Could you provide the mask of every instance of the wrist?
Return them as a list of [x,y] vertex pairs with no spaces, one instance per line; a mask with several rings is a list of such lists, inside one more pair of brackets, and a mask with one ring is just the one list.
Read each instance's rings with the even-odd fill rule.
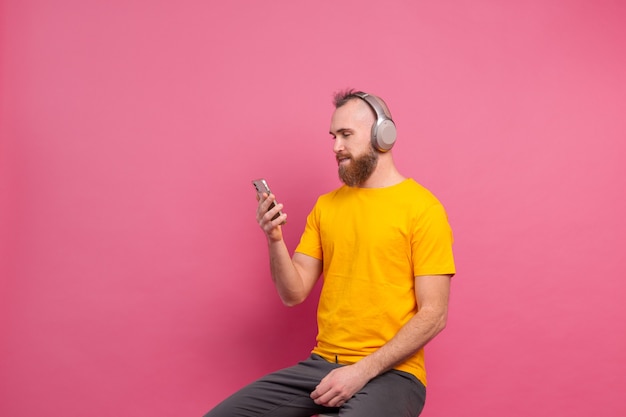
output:
[[282,233],[277,233],[279,234],[266,234],[266,237],[269,248],[270,247],[274,245],[282,243],[283,241]]
[[377,366],[376,361],[370,356],[368,356],[355,363],[359,369],[360,372],[370,380],[382,373],[379,366]]

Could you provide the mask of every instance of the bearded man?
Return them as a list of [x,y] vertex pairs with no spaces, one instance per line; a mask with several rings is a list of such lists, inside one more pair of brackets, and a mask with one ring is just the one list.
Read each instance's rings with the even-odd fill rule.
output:
[[272,277],[279,295],[286,306],[296,305],[306,300],[319,278],[324,280],[318,308],[318,335],[310,356],[294,366],[270,374],[245,387],[215,407],[205,417],[251,417],[255,416],[306,417],[319,413],[338,412],[340,417],[417,417],[424,407],[427,380],[424,362],[424,346],[446,326],[451,277],[455,274],[452,246],[453,237],[444,208],[434,195],[414,180],[403,176],[394,165],[391,149],[396,140],[396,129],[387,106],[379,97],[353,90],[336,93],[330,127],[340,180],[345,184],[330,193],[320,196],[308,217],[303,235],[292,257],[284,241],[281,228],[288,216],[273,194],[262,194],[257,209],[257,220],[267,239]]

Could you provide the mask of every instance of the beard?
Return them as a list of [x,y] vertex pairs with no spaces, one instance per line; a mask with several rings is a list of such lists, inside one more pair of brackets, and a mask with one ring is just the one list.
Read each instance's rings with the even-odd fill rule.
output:
[[[340,165],[338,172],[340,180],[345,184],[351,187],[357,187],[361,185],[371,176],[377,165],[379,154],[370,146],[369,152],[359,157],[353,157],[348,155],[351,161],[346,165]],[[339,156],[347,156],[345,155],[336,155]]]

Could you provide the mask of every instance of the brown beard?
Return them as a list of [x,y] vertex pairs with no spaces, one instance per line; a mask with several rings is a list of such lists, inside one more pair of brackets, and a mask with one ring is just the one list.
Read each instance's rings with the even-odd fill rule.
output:
[[378,158],[378,154],[374,149],[370,147],[369,152],[359,157],[350,157],[351,161],[347,166],[340,165],[338,172],[340,180],[345,184],[351,187],[357,187],[363,184],[371,175],[377,166]]

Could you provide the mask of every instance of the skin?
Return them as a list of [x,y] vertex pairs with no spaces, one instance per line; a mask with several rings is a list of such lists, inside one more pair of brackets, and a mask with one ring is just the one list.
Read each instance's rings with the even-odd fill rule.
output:
[[[412,356],[444,329],[446,324],[451,275],[415,276],[415,294],[419,310],[398,332],[393,338],[375,352],[355,363],[334,370],[322,379],[310,397],[318,404],[329,407],[340,407],[372,379]],[[256,214],[258,223],[267,238],[272,278],[283,303],[288,306],[298,305],[307,298],[322,272],[322,261],[297,252],[291,257],[283,239],[281,225],[287,218],[286,212],[272,222],[271,217],[283,209],[283,205],[277,203],[274,209],[267,211],[272,202],[276,202],[275,196],[264,194],[260,199]],[[370,141],[371,127],[374,122],[374,114],[366,103],[359,99],[353,99],[334,111],[331,121],[330,133],[334,140],[333,149],[339,164],[351,164],[350,158],[365,154],[371,147]],[[406,179],[396,169],[391,152],[380,153],[375,170],[360,186],[366,188],[385,187],[397,184]]]

